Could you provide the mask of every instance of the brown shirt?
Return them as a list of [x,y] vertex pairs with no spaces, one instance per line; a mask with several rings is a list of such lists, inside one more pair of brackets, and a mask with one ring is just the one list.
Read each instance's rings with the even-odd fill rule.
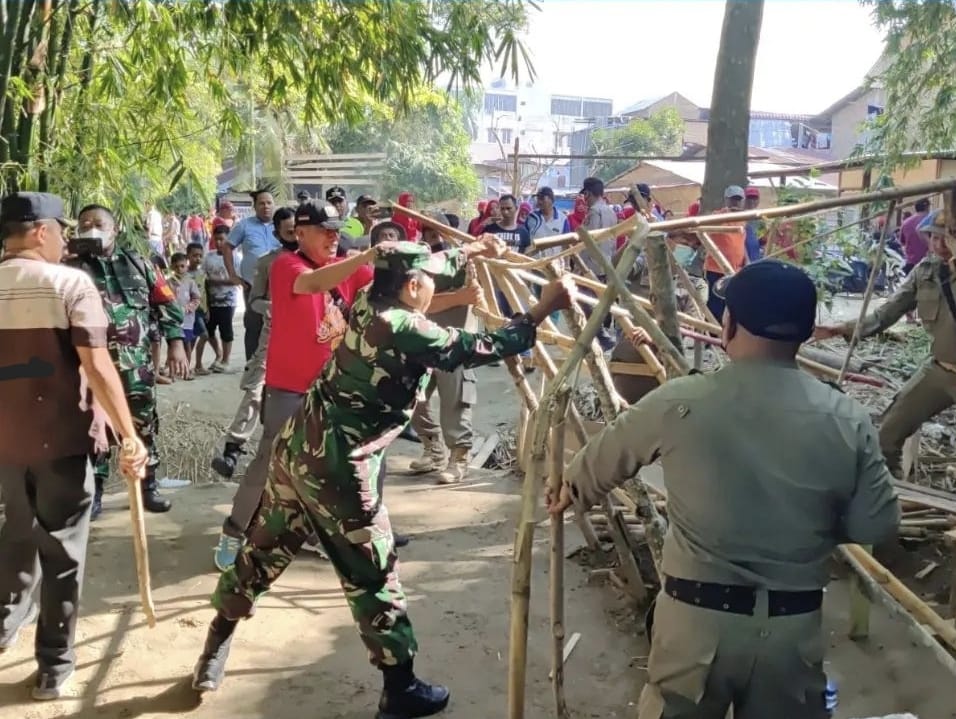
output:
[[91,279],[80,270],[26,258],[13,257],[0,262],[0,464],[29,464],[89,453],[93,445],[91,434],[93,415],[87,397],[81,396],[80,363],[75,347],[106,347],[108,322],[101,299]]

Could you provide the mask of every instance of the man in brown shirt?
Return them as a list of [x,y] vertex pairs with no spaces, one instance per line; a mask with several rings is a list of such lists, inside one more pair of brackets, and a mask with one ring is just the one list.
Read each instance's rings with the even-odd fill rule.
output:
[[0,241],[4,245],[0,266],[0,487],[7,511],[0,535],[0,653],[14,646],[21,629],[38,616],[34,595],[39,586],[39,609],[35,645],[38,672],[32,696],[39,700],[57,699],[74,669],[73,641],[88,534],[94,475],[88,458],[97,437],[105,439],[106,426],[95,418],[94,401],[124,442],[119,467],[126,476],[142,477],[148,454],[135,432],[120,380],[106,347],[108,322],[99,295],[91,280],[81,271],[58,264],[64,255],[64,208],[61,198],[44,193],[17,193],[0,200]]

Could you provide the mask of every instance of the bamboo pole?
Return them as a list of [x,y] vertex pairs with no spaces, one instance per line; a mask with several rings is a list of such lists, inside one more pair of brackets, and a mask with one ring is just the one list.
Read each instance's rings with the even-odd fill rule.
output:
[[[870,613],[871,603],[866,596],[863,585],[863,580],[859,574],[854,572],[850,577],[849,596],[850,620],[850,627],[848,636],[854,641],[869,638],[870,626]],[[868,553],[872,553],[872,545],[865,545],[860,548]]]
[[[551,533],[549,570],[552,638],[552,685],[555,708],[555,716],[559,719],[567,719],[569,715],[564,692],[564,660],[563,656],[565,635],[564,590],[564,514],[551,515],[550,522]],[[567,409],[571,398],[570,387],[565,387],[555,396],[555,410],[552,417],[553,425],[551,436],[551,466],[548,478],[548,483],[553,496],[557,497],[562,486],[565,461],[564,452]]]
[[645,240],[645,253],[650,280],[651,295],[650,299],[654,310],[655,318],[663,333],[677,349],[683,353],[683,342],[677,315],[676,295],[670,258],[665,235],[658,233],[648,234]]
[[[584,231],[579,228],[579,235],[585,246],[605,272],[609,283],[605,291],[605,297],[611,294],[612,286],[615,291],[613,296],[619,296],[623,301],[624,306],[630,311],[633,320],[647,331],[653,342],[664,357],[680,375],[686,375],[691,369],[682,352],[673,346],[650,315],[638,303],[615,268],[605,256],[601,253],[593,239]],[[601,310],[602,316],[611,309],[609,305]],[[634,236],[631,237],[631,245],[635,242]],[[623,265],[627,267],[633,263],[633,258],[629,264]]]
[[668,248],[672,257],[674,266],[677,271],[678,278],[691,298],[702,319],[719,327],[721,323],[713,314],[709,309],[690,277],[686,270],[676,259],[674,255],[674,242],[668,239]]
[[708,233],[702,232],[698,232],[698,236],[710,256],[720,267],[724,275],[731,275],[737,271],[729,262]]
[[151,587],[147,537],[145,528],[142,492],[140,481],[136,478],[125,477],[130,508],[131,524],[138,583],[142,607],[149,627],[152,628],[156,626],[155,610],[151,592]]
[[863,297],[859,318],[854,327],[852,336],[841,368],[837,380],[837,384],[842,384],[848,371],[852,355],[861,337],[861,325],[866,316],[875,286],[880,267],[882,261],[887,240],[889,227],[892,216],[896,208],[896,201],[892,200],[889,205],[878,245],[875,259],[871,268],[866,290]]
[[852,545],[841,545],[840,552],[845,559],[852,560],[851,565],[863,578],[865,584],[867,577],[879,585],[905,610],[920,624],[930,628],[940,640],[952,649],[956,649],[956,627],[942,618],[871,555],[860,546]]

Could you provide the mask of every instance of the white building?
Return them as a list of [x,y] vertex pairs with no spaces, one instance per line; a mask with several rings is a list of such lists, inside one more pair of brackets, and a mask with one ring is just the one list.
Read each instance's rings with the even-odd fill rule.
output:
[[[471,156],[474,164],[502,163],[514,150],[515,139],[519,140],[521,154],[566,154],[570,152],[569,141],[571,133],[583,127],[583,120],[608,117],[612,114],[612,103],[610,99],[553,94],[530,83],[517,85],[505,80],[496,80],[485,87],[479,117],[473,118]],[[554,161],[546,161],[553,167]]]

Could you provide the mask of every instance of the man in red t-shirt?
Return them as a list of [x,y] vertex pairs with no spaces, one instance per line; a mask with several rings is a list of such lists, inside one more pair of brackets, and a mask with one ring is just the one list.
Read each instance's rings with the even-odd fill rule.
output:
[[[271,296],[271,333],[267,349],[265,386],[262,404],[263,433],[255,456],[250,463],[235,495],[231,513],[224,523],[215,558],[217,567],[223,571],[234,562],[247,528],[255,515],[266,480],[273,440],[287,420],[296,410],[307,390],[319,375],[346,331],[348,310],[358,292],[372,281],[374,249],[346,258],[336,258],[340,231],[343,224],[334,208],[306,203],[296,208],[295,227],[300,251],[281,254],[272,265],[269,281]],[[314,270],[336,262],[336,272],[317,276]]]
[[[747,262],[744,222],[728,225],[726,231],[710,233],[710,237],[735,272],[741,269]],[[724,277],[725,269],[708,253],[704,265],[709,290],[707,304],[716,319],[720,322],[724,311],[724,301],[713,290],[714,285]],[[733,185],[726,188],[724,195],[726,206],[714,213],[735,212],[742,210],[746,192],[739,186]]]

